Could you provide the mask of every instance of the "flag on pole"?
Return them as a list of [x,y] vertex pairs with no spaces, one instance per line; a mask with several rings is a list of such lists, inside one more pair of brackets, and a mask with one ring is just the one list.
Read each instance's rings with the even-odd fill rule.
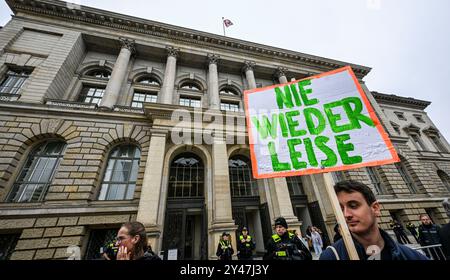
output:
[[226,28],[227,26],[227,28],[232,25],[234,24],[230,21],[232,20],[226,19],[223,18],[223,22]]

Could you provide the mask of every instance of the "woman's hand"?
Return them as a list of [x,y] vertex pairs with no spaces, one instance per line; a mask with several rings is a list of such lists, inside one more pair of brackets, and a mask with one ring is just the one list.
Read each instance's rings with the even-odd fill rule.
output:
[[117,258],[115,259],[120,260],[130,260],[130,258],[131,252],[127,252],[127,247],[123,246],[120,246],[118,251]]

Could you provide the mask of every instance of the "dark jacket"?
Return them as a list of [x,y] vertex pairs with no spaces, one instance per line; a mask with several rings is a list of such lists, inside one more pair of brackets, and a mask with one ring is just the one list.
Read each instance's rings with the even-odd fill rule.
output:
[[263,258],[265,260],[312,260],[312,256],[308,249],[304,245],[300,239],[294,234],[287,232],[284,235],[280,236],[278,234],[274,234],[270,240],[267,243],[266,247],[267,251]]
[[141,257],[136,260],[161,260],[161,258],[152,251],[151,250],[147,250],[142,257]]
[[432,224],[427,226],[422,224],[423,225],[420,225],[418,229],[419,235],[419,242],[421,246],[428,246],[438,244],[440,244],[440,238],[438,232],[440,227],[438,225]]
[[442,249],[444,253],[446,256],[447,260],[450,260],[450,223],[448,223],[440,228],[439,232],[440,240],[442,245]]
[[232,260],[232,256],[234,252],[233,248],[231,247],[231,243],[229,240],[225,241],[221,241],[223,240],[219,241],[218,247],[216,252],[216,256],[219,257],[220,260]]
[[[388,248],[391,255],[391,260],[429,260],[426,256],[408,247],[403,245],[396,242],[384,231],[380,229],[381,236],[384,240],[386,249]],[[336,250],[339,256],[340,260],[349,260],[348,254],[344,243],[343,239],[342,239],[332,245]],[[367,256],[363,246],[353,238],[354,243],[360,260],[367,260]],[[333,251],[328,247],[320,256],[320,260],[336,260],[336,257]]]
[[238,246],[237,245],[238,249],[239,252],[238,257],[247,259],[252,257],[253,253],[253,249],[255,248],[255,244],[253,241],[252,237],[249,235],[247,235],[247,237],[244,242],[241,241],[245,239],[244,238],[243,235],[240,235],[238,242],[237,240]]

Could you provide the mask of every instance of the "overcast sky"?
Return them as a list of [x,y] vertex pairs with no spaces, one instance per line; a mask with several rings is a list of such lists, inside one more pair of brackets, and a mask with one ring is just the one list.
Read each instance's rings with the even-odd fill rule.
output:
[[[71,2],[203,31],[223,35],[221,18],[226,17],[235,24],[227,29],[227,36],[254,42],[363,65],[373,68],[365,80],[370,90],[431,101],[432,103],[426,110],[442,134],[450,142],[450,0],[414,0],[316,0],[312,1],[296,0],[273,1],[225,0],[221,1],[169,0],[84,0]],[[0,25],[6,24],[12,13],[4,1],[0,0]]]

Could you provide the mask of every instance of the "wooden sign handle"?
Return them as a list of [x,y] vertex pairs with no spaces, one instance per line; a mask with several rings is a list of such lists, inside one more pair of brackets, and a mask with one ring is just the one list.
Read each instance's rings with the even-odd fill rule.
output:
[[327,193],[329,198],[337,221],[340,227],[343,240],[349,256],[350,260],[360,260],[356,250],[351,234],[349,230],[343,213],[340,207],[338,199],[336,194],[334,190],[334,181],[332,177],[331,173],[323,173],[324,177],[325,185]]

